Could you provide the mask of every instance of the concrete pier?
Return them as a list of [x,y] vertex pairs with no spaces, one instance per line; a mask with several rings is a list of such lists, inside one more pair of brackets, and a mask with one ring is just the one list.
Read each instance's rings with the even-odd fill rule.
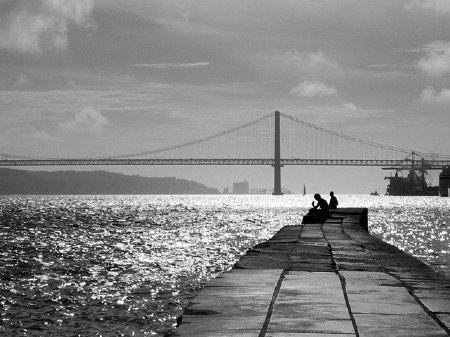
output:
[[338,209],[331,218],[323,224],[292,225],[284,227],[269,240],[250,249],[235,265],[233,269],[220,275],[209,283],[194,299],[183,314],[181,324],[170,336],[221,337],[283,337],[406,336],[435,337],[448,336],[450,332],[450,280],[435,272],[423,263],[394,247],[370,235],[364,228],[367,223],[367,209]]

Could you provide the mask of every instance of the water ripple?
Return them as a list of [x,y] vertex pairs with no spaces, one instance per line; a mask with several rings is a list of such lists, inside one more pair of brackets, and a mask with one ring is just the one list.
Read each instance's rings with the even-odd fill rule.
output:
[[[75,196],[0,197],[0,320],[0,334],[32,336],[161,336],[175,325],[176,318],[201,287],[217,274],[230,268],[247,249],[270,237],[282,226],[300,223],[312,199],[310,196]],[[422,259],[444,273],[449,271],[449,198],[407,198],[352,196],[343,196],[340,200],[341,206],[370,207],[370,226],[372,233]]]

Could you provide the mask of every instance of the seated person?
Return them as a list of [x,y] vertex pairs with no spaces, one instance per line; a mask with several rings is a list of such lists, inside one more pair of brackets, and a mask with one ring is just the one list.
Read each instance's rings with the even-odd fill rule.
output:
[[334,193],[332,190],[330,193],[330,198],[329,207],[330,211],[332,209],[336,209],[338,204],[338,200],[337,199],[334,195]]
[[317,204],[316,206],[313,200],[312,205],[314,207],[309,210],[308,215],[311,215],[316,217],[322,222],[324,222],[330,216],[329,211],[329,206],[326,200],[323,199],[320,195],[321,194],[315,194],[313,199],[317,200]]

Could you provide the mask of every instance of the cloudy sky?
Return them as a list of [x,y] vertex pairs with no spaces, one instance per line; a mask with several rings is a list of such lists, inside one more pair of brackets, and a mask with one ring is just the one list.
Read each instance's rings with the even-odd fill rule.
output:
[[[145,151],[185,142],[242,124],[276,110],[331,130],[371,141],[419,151],[450,154],[450,0],[387,0],[367,1],[227,0],[0,0],[0,153],[37,157],[93,157]],[[380,168],[316,168],[291,167],[283,169],[283,185],[297,191],[306,183],[312,190],[324,193],[331,188],[343,192],[368,192],[375,189],[384,191],[386,183]],[[174,176],[195,180],[221,189],[235,181],[248,180],[253,187],[272,187],[272,170],[267,167],[133,167],[115,167],[108,170],[151,176]]]

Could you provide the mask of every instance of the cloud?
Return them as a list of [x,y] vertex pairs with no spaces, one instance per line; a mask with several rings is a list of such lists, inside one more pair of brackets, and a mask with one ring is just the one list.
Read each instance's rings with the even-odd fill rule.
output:
[[208,66],[212,63],[209,62],[198,62],[194,63],[156,63],[146,64],[147,63],[140,64],[133,64],[128,66],[135,67],[151,68],[158,69],[179,68],[195,68],[199,67]]
[[90,23],[90,18],[93,7],[93,0],[0,0],[0,49],[4,49],[28,53],[33,53],[40,52],[45,49],[66,49],[68,45],[68,28],[71,23],[77,26],[88,26]]
[[16,152],[15,148],[20,147],[24,144],[27,144],[28,149],[31,149],[39,147],[46,146],[47,147],[50,143],[54,143],[58,142],[58,138],[51,135],[48,132],[40,130],[36,130],[36,128],[32,126],[24,126],[26,125],[18,126],[17,125],[11,127],[0,130],[0,144],[3,143],[8,149],[9,153],[19,153],[23,151]]
[[450,73],[450,42],[436,41],[432,43],[421,48],[421,50],[426,52],[426,55],[417,62],[417,68],[428,75],[432,76],[437,77]]
[[53,142],[58,140],[59,139],[51,135],[46,132],[42,131],[35,131],[29,136],[36,141],[41,142]]
[[342,105],[341,105],[344,110],[349,111],[357,111],[358,109],[355,104],[351,103],[344,103],[346,102],[342,103]]
[[182,19],[185,21],[189,21],[191,17],[191,15],[190,11],[186,11],[182,13]]
[[320,50],[316,52],[306,52],[294,50],[295,51],[289,51],[277,52],[279,51],[249,54],[245,61],[250,68],[255,68],[259,72],[265,73],[270,79],[283,77],[285,79],[295,80],[300,76],[306,78],[313,78],[319,80],[333,76],[339,75],[343,72],[339,64],[327,56],[324,52]]
[[369,65],[368,68],[377,71],[404,71],[412,69],[416,68],[414,67],[416,66],[409,64],[371,64],[373,65]]
[[177,125],[175,126],[183,125],[190,116],[183,112],[168,107],[150,106],[144,106],[140,107],[132,107],[110,108],[104,111],[108,114],[108,120],[114,125],[118,125],[122,128],[132,128],[133,130],[140,129],[154,130],[162,126],[171,125]]
[[372,121],[379,119],[385,119],[387,115],[392,115],[393,110],[389,110],[376,108],[371,108],[358,106],[350,102],[344,102],[340,104],[308,106],[301,108],[303,114],[307,120],[314,124],[321,124],[325,125],[330,124],[343,124],[347,127],[351,128],[359,126],[363,120],[366,124],[370,119],[370,123],[372,126]]
[[429,86],[423,90],[420,96],[420,98],[421,102],[428,103],[439,103],[441,104],[450,103],[450,89],[444,88],[440,91],[436,91],[434,88]]
[[303,72],[314,73],[325,71],[336,71],[339,67],[336,63],[328,59],[320,49],[317,53],[312,52],[306,53],[297,51],[291,52],[286,53],[288,63],[298,68]]
[[13,88],[22,88],[27,86],[31,84],[32,84],[32,82],[25,74],[21,74],[16,80],[13,84]]
[[448,0],[413,0],[415,1],[411,1],[405,5],[405,8],[409,10],[419,9],[420,10],[431,11],[437,14],[450,14],[450,1]]
[[83,108],[80,112],[76,113],[73,119],[69,120],[59,123],[58,128],[63,131],[73,132],[80,133],[97,133],[101,132],[103,128],[108,122],[106,118],[98,111],[92,107],[88,106]]
[[315,81],[304,81],[293,88],[290,92],[291,95],[295,95],[301,97],[316,97],[331,96],[337,94],[337,90],[333,87],[327,85],[321,82]]

